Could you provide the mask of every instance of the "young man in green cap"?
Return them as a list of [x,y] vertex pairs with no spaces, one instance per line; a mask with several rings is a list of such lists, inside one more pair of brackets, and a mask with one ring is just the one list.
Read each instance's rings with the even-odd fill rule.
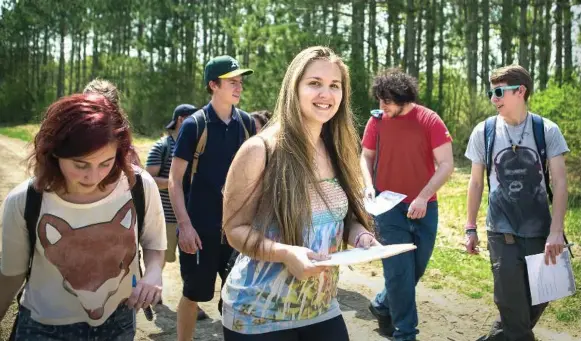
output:
[[184,121],[178,135],[169,177],[169,193],[178,225],[178,241],[180,257],[180,269],[183,282],[183,294],[178,306],[178,341],[191,341],[195,330],[198,307],[198,302],[207,302],[213,300],[216,277],[219,273],[223,285],[226,275],[227,264],[233,250],[222,237],[222,191],[228,170],[235,154],[246,139],[256,133],[255,123],[247,113],[237,108],[243,88],[243,76],[252,74],[253,70],[240,68],[239,62],[229,56],[218,56],[209,61],[205,67],[204,80],[212,100],[199,111]]

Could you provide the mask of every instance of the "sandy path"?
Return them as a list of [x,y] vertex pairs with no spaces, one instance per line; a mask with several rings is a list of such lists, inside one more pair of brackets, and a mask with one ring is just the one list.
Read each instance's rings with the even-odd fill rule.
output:
[[[494,307],[487,300],[469,299],[447,290],[432,290],[420,283],[417,289],[417,298],[420,321],[419,328],[421,332],[418,339],[425,341],[466,341],[475,340],[486,332],[495,315]],[[383,279],[373,275],[367,270],[351,270],[342,267],[340,281],[339,300],[352,340],[374,341],[387,339],[377,334],[377,323],[367,309],[368,302],[383,286]],[[181,294],[181,280],[177,263],[167,265],[164,274],[164,306],[157,309],[155,320],[151,322],[147,321],[142,313],[138,314],[137,335],[136,340],[168,341],[176,339],[176,306]],[[25,179],[26,175],[21,161],[26,154],[25,143],[0,135],[0,203],[13,187]],[[216,307],[219,287],[217,282],[215,301],[200,304],[212,318],[199,322],[195,340],[207,341],[222,340],[220,317]],[[557,333],[542,323],[535,331],[539,340],[548,341],[580,341],[581,330],[576,331],[577,335],[573,336],[566,333]],[[0,327],[0,340],[7,339],[7,327],[11,326],[12,315],[10,312]],[[377,269],[379,274],[382,269]]]

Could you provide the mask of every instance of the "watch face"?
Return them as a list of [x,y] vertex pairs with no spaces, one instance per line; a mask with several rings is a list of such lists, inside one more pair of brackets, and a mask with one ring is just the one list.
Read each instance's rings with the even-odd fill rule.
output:
[[377,118],[381,118],[383,114],[383,110],[379,109],[374,109],[370,111],[370,112],[372,116]]

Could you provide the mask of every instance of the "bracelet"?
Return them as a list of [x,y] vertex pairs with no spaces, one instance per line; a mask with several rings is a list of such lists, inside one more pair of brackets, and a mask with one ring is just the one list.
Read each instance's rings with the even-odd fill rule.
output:
[[476,228],[469,228],[465,229],[465,234],[468,235],[476,235],[477,233],[477,232]]
[[354,246],[357,247],[361,237],[364,235],[369,235],[373,237],[374,239],[374,235],[371,233],[367,231],[363,231],[365,232],[360,232],[356,237],[354,242]]

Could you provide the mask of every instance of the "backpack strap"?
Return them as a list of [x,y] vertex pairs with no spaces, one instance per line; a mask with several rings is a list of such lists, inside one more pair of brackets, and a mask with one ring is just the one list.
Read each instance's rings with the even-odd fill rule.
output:
[[161,163],[159,173],[160,176],[165,169],[165,166],[170,155],[170,148],[169,135],[167,135],[163,137],[161,142],[163,143],[161,145],[162,147]]
[[237,108],[235,108],[235,113],[242,119],[244,132],[244,140],[242,141],[246,141],[250,136],[250,132],[253,131],[252,126],[252,118],[247,113],[243,112]]
[[136,181],[134,185],[131,189],[131,193],[134,205],[136,210],[137,220],[138,240],[140,240],[143,232],[143,227],[145,211],[145,198],[143,180],[141,174],[136,172],[135,175],[135,181]]
[[199,158],[204,152],[207,141],[207,131],[206,127],[207,123],[207,117],[204,107],[194,113],[192,116],[196,122],[196,129],[197,141],[196,148],[192,162],[192,167],[191,172],[190,183],[192,183],[194,176],[197,171],[198,164],[199,162]]
[[[29,281],[31,273],[36,242],[37,232],[36,230],[41,208],[43,193],[36,190],[34,186],[34,178],[30,178],[27,189],[24,214],[24,218],[28,234],[29,246],[29,260],[28,267],[25,279],[25,284]],[[10,341],[14,341],[20,313],[19,315],[18,313],[13,324],[8,340]],[[17,294],[16,301],[19,307],[24,289],[26,285],[24,285]]]
[[545,135],[543,118],[539,115],[530,112],[532,120],[532,126],[535,142],[540,158],[545,184],[547,195],[551,204],[553,199],[553,195],[552,191],[550,187],[550,177],[548,164],[547,157]]
[[37,232],[36,230],[41,208],[43,194],[42,192],[38,192],[34,186],[34,178],[31,178],[28,185],[26,197],[26,201],[24,213],[24,217],[28,233],[29,245],[30,248],[29,253],[29,264],[26,279],[28,282],[31,272],[37,236]]
[[492,163],[492,157],[494,142],[495,141],[496,127],[497,116],[491,116],[485,120],[484,133],[485,158],[486,170],[486,175],[489,192],[490,192],[490,179]]
[[[143,233],[143,229],[145,212],[145,198],[143,180],[141,174],[136,172],[135,175],[135,179],[136,181],[134,185],[131,189],[131,193],[137,217],[138,243],[139,245]],[[144,307],[144,313],[148,321],[153,321],[153,312],[151,306]],[[138,254],[138,267],[141,279],[143,276],[143,270],[141,266],[141,251],[138,244],[137,250]]]

